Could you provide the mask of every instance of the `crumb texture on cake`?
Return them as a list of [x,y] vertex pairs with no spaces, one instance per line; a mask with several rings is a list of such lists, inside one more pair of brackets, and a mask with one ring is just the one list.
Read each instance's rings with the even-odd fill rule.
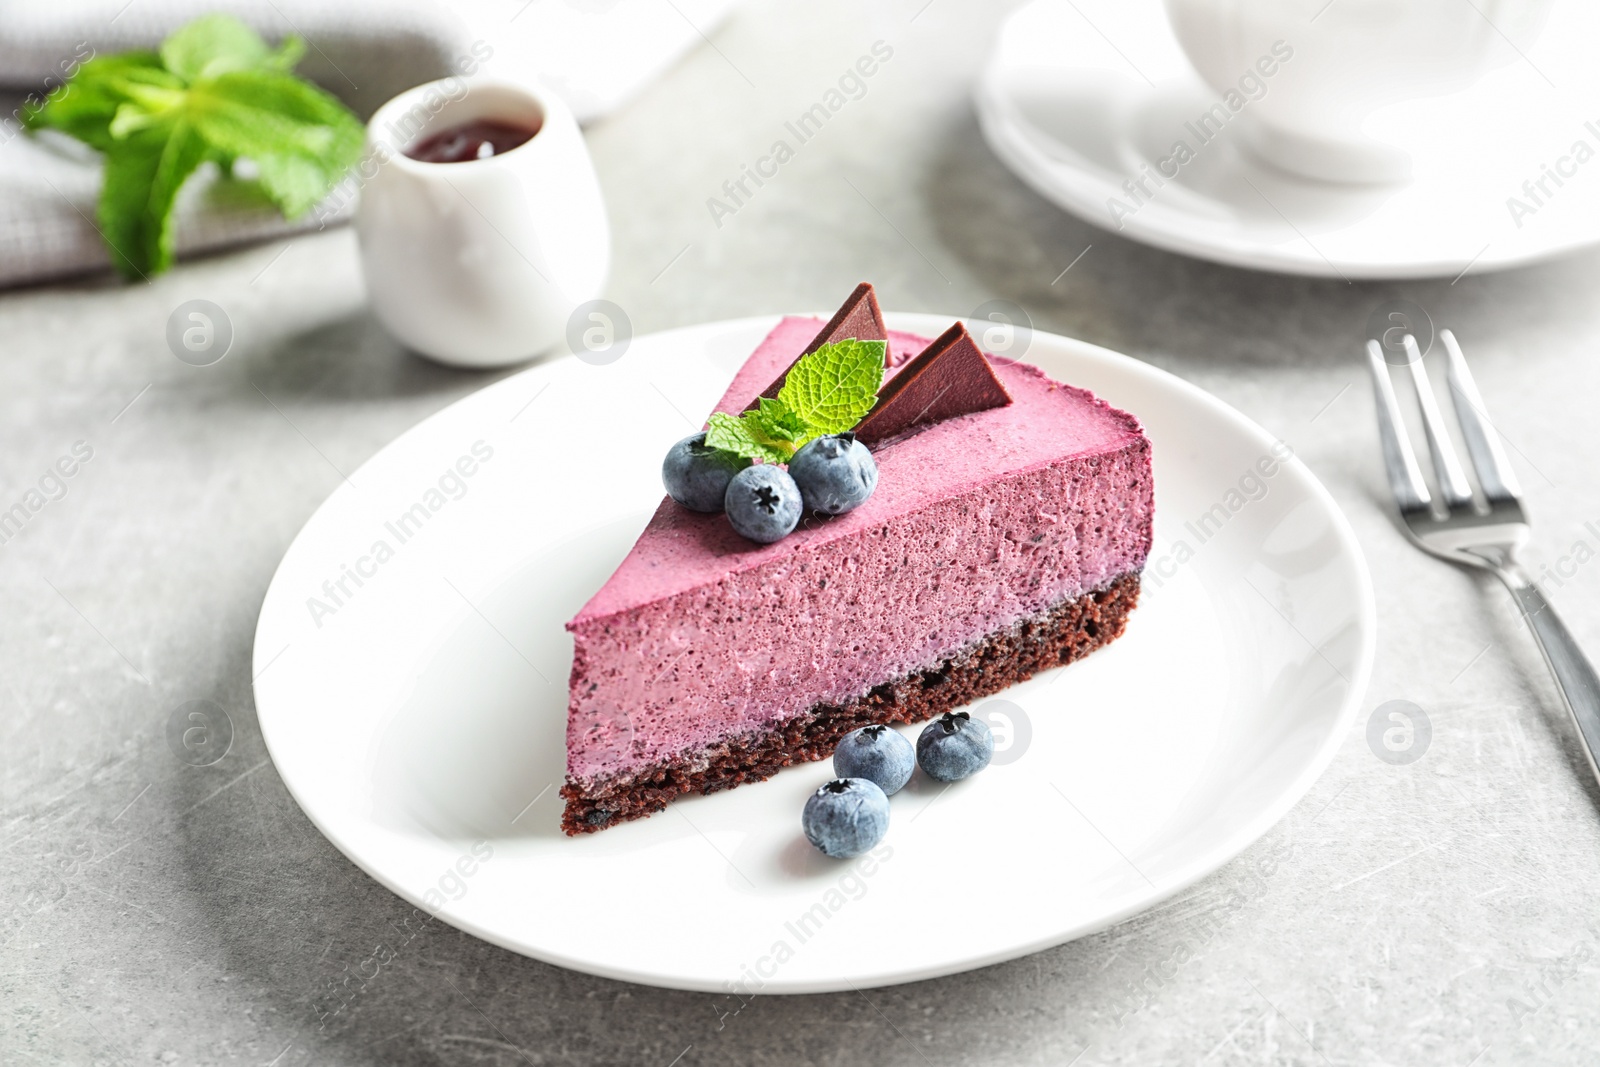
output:
[[561,791],[565,804],[561,828],[569,835],[588,833],[663,810],[672,799],[690,793],[707,794],[770,777],[783,767],[830,757],[839,740],[856,728],[877,723],[916,723],[1008,688],[1039,672],[1075,661],[1120,636],[1139,595],[1139,574],[1129,573],[1117,577],[1104,588],[1070,599],[1043,613],[1016,622],[942,658],[837,704],[819,703],[789,719],[755,731],[727,736],[712,744],[617,775],[581,784],[569,779]]
[[[1146,499],[1149,477],[1147,448],[1141,440],[1113,454],[996,477],[980,491],[947,497],[894,521],[882,520],[847,542],[803,545],[749,569],[608,615],[581,619],[574,627],[568,774],[581,782],[619,773],[632,764],[657,764],[721,739],[787,719],[813,704],[839,704],[872,686],[947,658],[978,639],[1142,568],[1150,537],[1147,509],[1125,503]],[[656,532],[674,531],[690,513],[668,500],[657,515]]]

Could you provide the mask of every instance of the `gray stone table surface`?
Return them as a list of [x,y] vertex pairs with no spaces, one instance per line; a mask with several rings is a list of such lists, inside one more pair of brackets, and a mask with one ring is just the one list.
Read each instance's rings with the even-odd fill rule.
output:
[[[1375,576],[1381,646],[1359,724],[1307,798],[1261,843],[1189,892],[1099,935],[978,972],[863,993],[759,998],[731,1018],[723,998],[601,980],[528,960],[435,922],[323,1027],[317,1011],[412,911],[329,845],[286,792],[262,744],[251,697],[251,636],[265,586],[292,536],[341,477],[413,423],[497,377],[442,369],[400,350],[369,317],[351,231],[337,230],[193,262],[146,286],[88,282],[0,294],[0,505],[9,506],[75,446],[92,454],[0,553],[0,1061],[9,1064],[718,1064],[845,1063],[1445,1065],[1594,1064],[1600,1044],[1600,826],[1598,794],[1538,656],[1502,590],[1410,549],[1389,520],[1358,341],[1369,310],[1392,293],[1414,298],[1465,339],[1538,518],[1533,560],[1565,574],[1552,594],[1582,642],[1600,651],[1600,480],[1599,253],[1502,274],[1387,285],[1281,277],[1225,268],[1132,244],[1061,214],[1013,179],[981,142],[968,94],[1005,6],[957,0],[757,0],[633,105],[588,132],[617,232],[610,294],[641,332],[722,318],[833,305],[860,278],[875,280],[888,308],[965,314],[992,297],[1020,302],[1038,326],[1124,351],[1211,390],[1292,444],[1350,516]],[[868,86],[732,215],[714,221],[706,203],[880,39],[894,52]],[[163,339],[168,314],[195,297],[221,304],[237,332],[232,353],[207,369],[177,362]],[[236,727],[231,752],[213,767],[180,763],[165,739],[172,709],[197,698],[222,704]],[[1379,761],[1364,740],[1367,712],[1392,698],[1416,702],[1433,724],[1430,748],[1408,766]]]

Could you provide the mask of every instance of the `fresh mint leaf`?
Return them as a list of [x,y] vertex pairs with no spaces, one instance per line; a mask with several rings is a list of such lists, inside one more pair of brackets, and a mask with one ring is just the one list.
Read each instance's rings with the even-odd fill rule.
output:
[[803,357],[790,369],[777,397],[808,428],[811,437],[845,432],[853,428],[875,404],[884,373],[886,342],[848,339],[825,345]]
[[761,397],[757,407],[738,416],[718,412],[712,415],[705,444],[741,457],[786,464],[802,446],[817,437],[844,432],[854,428],[876,402],[884,371],[887,342],[848,339],[824,346],[800,358],[789,370],[776,398]]
[[222,14],[211,14],[196,19],[177,30],[164,41],[160,49],[160,59],[167,70],[188,82],[196,82],[234,71],[260,69],[283,71],[292,70],[304,54],[304,42],[297,36],[289,36],[277,50],[269,48],[256,32],[238,19]]
[[119,108],[133,100],[133,92],[150,86],[181,90],[183,81],[166,71],[155,52],[130,52],[119,55],[96,57],[83,64],[69,82],[56,88],[42,101],[30,101],[22,111],[23,124],[28,130],[54,129],[82,141],[103,152],[113,143],[110,126]]
[[792,457],[794,449],[784,441],[761,437],[762,427],[757,419],[735,416],[720,411],[710,417],[706,439],[706,446],[731,453],[738,457],[773,463],[783,463]]
[[166,269],[172,262],[172,209],[182,183],[201,165],[211,161],[230,173],[236,160],[246,157],[257,164],[258,186],[288,218],[302,214],[327,194],[360,158],[364,134],[361,122],[333,97],[288,73],[304,54],[304,42],[292,36],[274,50],[240,20],[221,14],[200,17],[169,36],[158,53],[134,52],[92,59],[42,102],[26,106],[22,119],[29,130],[54,129],[85,142],[106,155],[98,216],[114,262],[123,275],[144,277]]
[[287,217],[294,218],[318,203],[360,158],[364,140],[364,128],[335,98],[293,76],[264,69],[227,73],[191,89],[189,108],[196,126],[210,146],[231,156],[253,159],[260,171],[260,184]]
[[802,444],[816,436],[803,421],[778,400],[762,397],[757,408],[739,416],[717,413],[712,416],[706,442],[708,446],[730,452],[741,457],[779,463],[787,462]]
[[755,412],[748,413],[745,417],[754,420],[762,437],[769,440],[789,442],[802,442],[810,439],[809,426],[780,400],[762,397]]
[[206,145],[187,123],[179,122],[170,129],[147,129],[122,140],[106,157],[104,186],[97,213],[103,237],[117,269],[126,276],[148,277],[171,268],[174,250],[172,209],[182,184],[206,158]]

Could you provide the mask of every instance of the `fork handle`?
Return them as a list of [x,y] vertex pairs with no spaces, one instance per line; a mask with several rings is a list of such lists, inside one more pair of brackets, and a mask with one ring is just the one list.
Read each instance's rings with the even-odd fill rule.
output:
[[1499,570],[1500,576],[1507,586],[1534,634],[1583,740],[1591,769],[1600,781],[1600,677],[1538,585],[1517,571]]

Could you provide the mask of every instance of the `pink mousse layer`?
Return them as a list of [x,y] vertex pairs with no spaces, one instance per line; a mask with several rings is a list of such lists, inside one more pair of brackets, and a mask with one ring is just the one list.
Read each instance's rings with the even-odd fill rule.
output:
[[[1141,569],[1150,548],[1153,492],[1148,442],[1135,418],[1080,389],[1054,382],[1033,366],[990,358],[1014,404],[943,422],[876,453],[881,477],[868,502],[842,517],[805,519],[796,533],[770,546],[758,546],[736,535],[723,516],[692,513],[666,498],[619,569],[569,624],[575,640],[568,727],[568,776],[586,788],[667,760],[694,757],[708,747],[801,714],[815,705],[857,698],[876,685],[930,667],[982,638]],[[773,330],[735,378],[717,410],[740,411],[787,367],[822,327],[820,320],[789,317]],[[891,366],[899,368],[927,344],[921,337],[891,334]]]

